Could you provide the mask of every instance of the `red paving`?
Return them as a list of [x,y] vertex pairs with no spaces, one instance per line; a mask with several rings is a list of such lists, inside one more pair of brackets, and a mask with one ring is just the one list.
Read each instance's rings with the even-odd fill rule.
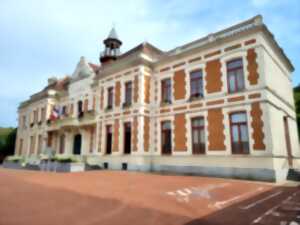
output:
[[291,225],[300,224],[300,187],[294,187],[280,186],[268,183],[190,176],[182,176],[162,175],[115,171],[98,171],[79,173],[51,173],[0,169],[0,225],[109,225],[178,225],[198,225],[202,224],[209,225],[228,224],[232,225],[239,224],[268,224]]

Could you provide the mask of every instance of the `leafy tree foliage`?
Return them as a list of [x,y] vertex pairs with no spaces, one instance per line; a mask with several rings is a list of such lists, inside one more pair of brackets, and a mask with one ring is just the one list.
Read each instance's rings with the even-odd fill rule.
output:
[[17,128],[1,128],[0,133],[0,163],[6,156],[11,155],[15,154],[14,153],[16,137]]
[[295,103],[297,118],[298,131],[299,139],[300,137],[300,84],[294,88],[294,93]]

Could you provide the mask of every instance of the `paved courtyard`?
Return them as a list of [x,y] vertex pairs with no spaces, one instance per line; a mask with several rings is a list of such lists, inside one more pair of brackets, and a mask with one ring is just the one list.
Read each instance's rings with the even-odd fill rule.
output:
[[300,187],[282,186],[268,183],[190,176],[180,176],[149,174],[117,171],[98,171],[70,174],[37,172],[0,169],[0,225],[111,225],[135,225],[183,225],[198,225],[203,224],[207,225],[228,224],[232,225],[239,224],[264,224],[293,225],[300,224]]

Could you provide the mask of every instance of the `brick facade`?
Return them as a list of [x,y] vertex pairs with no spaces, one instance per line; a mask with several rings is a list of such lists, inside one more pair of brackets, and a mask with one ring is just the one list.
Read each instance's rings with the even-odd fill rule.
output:
[[177,100],[184,99],[186,94],[185,85],[186,87],[185,81],[185,77],[186,75],[184,70],[179,70],[174,73],[174,79],[173,77],[174,83],[174,96],[175,100]]
[[219,59],[215,59],[217,60],[213,60],[206,63],[206,69],[205,67],[206,73],[206,77],[205,75],[206,83],[206,90],[208,94],[216,92],[220,92],[222,89],[222,80],[221,67],[221,63]]
[[214,108],[216,109],[212,109],[208,110],[207,122],[208,124],[208,149],[213,151],[216,150],[225,150],[226,148],[225,144],[224,143],[225,139],[224,130],[224,126],[223,121],[224,117],[223,112],[221,108]]
[[257,102],[251,104],[251,116],[252,120],[251,125],[253,130],[252,137],[254,141],[253,148],[253,149],[258,150],[265,150],[266,147],[264,143],[264,133],[263,128],[264,124],[262,118],[263,113],[261,108],[261,104]]
[[186,123],[185,114],[181,113],[183,114],[177,114],[175,115],[174,126],[174,134],[175,146],[174,151],[187,151],[187,146],[186,131],[187,133],[186,127]]

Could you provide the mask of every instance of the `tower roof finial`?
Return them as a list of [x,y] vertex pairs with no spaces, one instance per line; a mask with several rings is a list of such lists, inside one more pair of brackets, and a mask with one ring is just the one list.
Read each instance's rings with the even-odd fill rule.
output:
[[119,40],[116,30],[115,31],[115,26],[113,26],[109,34],[108,38],[113,39]]

